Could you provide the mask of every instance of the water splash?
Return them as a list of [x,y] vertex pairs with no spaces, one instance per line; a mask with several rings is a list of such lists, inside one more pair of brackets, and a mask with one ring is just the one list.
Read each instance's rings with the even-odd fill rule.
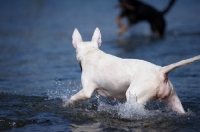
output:
[[56,84],[55,88],[57,89],[52,90],[48,90],[47,94],[48,100],[59,98],[62,99],[63,102],[65,102],[69,100],[71,96],[72,95],[79,91],[81,89],[81,85],[80,82],[74,81],[69,81],[65,82],[59,79],[55,79],[55,86]]
[[137,103],[135,98],[137,97],[133,96],[132,96],[130,100],[124,103],[118,102],[118,104],[117,105],[113,105],[107,104],[99,100],[98,111],[100,112],[105,111],[115,116],[117,115],[119,118],[123,119],[138,120],[145,119],[157,116],[161,114],[163,112],[160,110],[149,110],[144,107],[144,106]]
[[143,107],[143,106],[139,104],[135,101],[131,100],[132,101],[127,101],[126,103],[120,104],[118,106],[118,114],[119,114],[121,118],[130,119],[142,119],[150,116],[152,114],[147,110]]
[[[108,101],[105,97],[103,101],[102,102],[102,98],[99,94],[94,94],[90,100],[83,102],[82,101],[80,105],[77,105],[78,107],[87,110],[93,109],[91,110],[96,110],[99,112],[105,112],[112,115],[112,117],[116,118],[132,120],[139,120],[152,118],[163,117],[172,117],[176,114],[165,107],[161,108],[160,106],[156,106],[157,104],[150,103],[151,107],[157,107],[155,108],[151,108],[149,109],[141,105],[136,102],[136,97],[132,95],[131,97],[130,95],[130,100],[126,102],[114,101]],[[68,101],[72,95],[78,92],[82,87],[80,81],[70,81],[64,82],[63,80],[59,79],[55,79],[55,84],[56,89],[52,90],[48,90],[47,94],[48,100],[55,99],[57,98],[62,99],[63,102],[68,102]],[[194,114],[193,112],[188,110],[188,114],[190,115]],[[76,109],[76,107],[73,108]]]

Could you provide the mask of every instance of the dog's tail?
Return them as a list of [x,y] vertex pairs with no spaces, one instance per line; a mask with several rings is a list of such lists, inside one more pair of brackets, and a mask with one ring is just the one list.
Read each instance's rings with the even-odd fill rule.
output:
[[199,55],[197,56],[196,56],[192,58],[184,60],[171,64],[167,66],[165,66],[161,68],[161,72],[162,72],[164,76],[167,76],[168,73],[173,70],[177,68],[191,63],[195,61],[200,60],[200,55]]
[[168,5],[161,13],[164,15],[167,13],[175,2],[175,0],[171,0]]

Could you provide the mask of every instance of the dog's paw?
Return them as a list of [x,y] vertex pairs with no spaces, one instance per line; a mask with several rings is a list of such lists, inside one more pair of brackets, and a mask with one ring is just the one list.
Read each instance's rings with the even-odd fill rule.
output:
[[63,101],[62,106],[63,107],[73,106],[74,102],[75,101],[69,100],[67,101]]

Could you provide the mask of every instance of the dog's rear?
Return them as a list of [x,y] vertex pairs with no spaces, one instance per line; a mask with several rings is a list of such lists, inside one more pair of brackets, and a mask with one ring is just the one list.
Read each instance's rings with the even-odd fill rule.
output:
[[159,89],[157,94],[157,98],[161,101],[166,103],[171,109],[178,112],[179,113],[185,113],[185,112],[183,108],[181,102],[178,97],[174,89],[172,84],[171,83],[168,78],[168,73],[177,68],[191,63],[195,61],[200,60],[200,55],[199,55],[192,58],[184,60],[171,64],[167,66],[162,67],[160,70],[160,79]]

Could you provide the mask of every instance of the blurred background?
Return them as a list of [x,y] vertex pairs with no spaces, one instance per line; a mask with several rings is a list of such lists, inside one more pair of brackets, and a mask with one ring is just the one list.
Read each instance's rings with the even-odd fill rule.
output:
[[[160,118],[156,116],[143,119],[134,118],[138,113],[130,113],[131,119],[124,120],[120,118],[118,109],[115,108],[112,101],[102,99],[99,101],[97,96],[92,97],[91,101],[87,101],[72,108],[60,108],[62,100],[67,100],[73,94],[82,88],[80,79],[81,73],[78,63],[75,56],[75,50],[72,45],[72,35],[74,28],[78,29],[84,41],[90,41],[96,27],[99,27],[102,35],[102,45],[100,49],[106,52],[122,58],[129,58],[142,59],[162,66],[170,64],[180,60],[189,58],[200,54],[200,19],[199,15],[200,9],[200,1],[196,0],[177,0],[171,9],[164,17],[167,23],[164,38],[160,39],[155,37],[150,29],[149,24],[145,21],[136,24],[122,36],[117,35],[118,29],[116,19],[120,12],[120,9],[114,7],[119,2],[116,0],[84,0],[58,0],[0,0],[0,103],[0,130],[17,131],[31,131],[35,130],[46,131],[78,131],[82,130],[87,131],[108,131],[112,130],[121,131],[131,131],[142,130],[146,131],[157,130],[162,130],[166,128],[170,131],[179,130],[177,131],[199,130],[200,121],[200,100],[199,96],[200,90],[200,62],[196,62],[187,66],[178,69],[172,72],[169,76],[185,109],[196,115],[187,117],[171,116],[171,114],[158,114]],[[160,1],[156,0],[142,0],[143,2],[152,6],[161,12],[167,5],[169,0]],[[158,110],[153,109],[153,112],[148,111],[145,116],[149,116]],[[108,107],[106,103],[116,112],[115,114],[109,109],[103,109]],[[127,23],[125,18],[122,23]],[[102,101],[106,104],[100,105]],[[120,102],[114,102],[115,105]],[[153,107],[158,107],[153,104]]]

